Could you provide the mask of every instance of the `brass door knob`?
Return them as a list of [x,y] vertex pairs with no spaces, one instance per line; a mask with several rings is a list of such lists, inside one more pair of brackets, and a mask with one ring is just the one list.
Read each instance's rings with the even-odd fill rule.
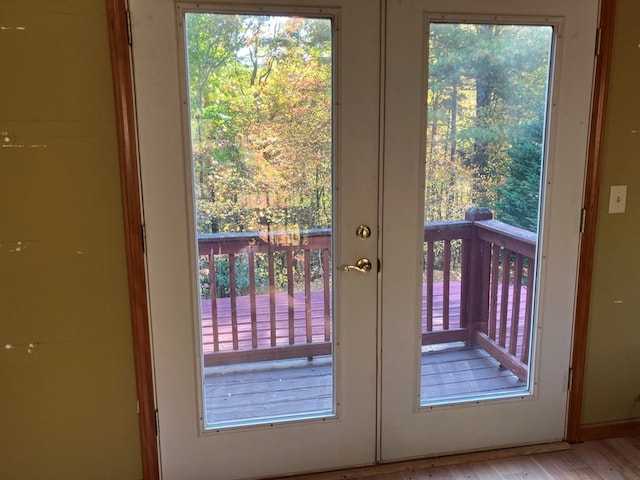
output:
[[366,258],[362,258],[357,261],[355,265],[344,265],[340,267],[344,271],[355,271],[363,274],[367,274],[372,268],[372,264],[370,260]]

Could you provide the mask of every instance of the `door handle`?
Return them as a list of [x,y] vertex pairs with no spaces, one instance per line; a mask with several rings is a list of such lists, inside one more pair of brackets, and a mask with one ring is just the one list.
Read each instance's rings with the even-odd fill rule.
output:
[[344,265],[340,267],[344,271],[355,271],[363,274],[367,274],[372,268],[372,262],[367,258],[360,258],[355,265]]

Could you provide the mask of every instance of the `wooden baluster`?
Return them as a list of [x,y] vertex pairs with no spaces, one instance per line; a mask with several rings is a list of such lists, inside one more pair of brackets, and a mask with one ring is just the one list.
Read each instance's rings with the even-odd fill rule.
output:
[[536,261],[532,258],[527,258],[528,262],[527,273],[527,289],[523,333],[523,343],[521,355],[521,361],[527,365],[529,361],[529,354],[531,338],[532,322],[533,299],[535,288],[535,277]]
[[515,356],[517,351],[519,330],[520,310],[521,289],[522,281],[522,254],[516,254],[516,257],[514,269],[513,294],[512,303],[511,326],[509,350],[510,353]]
[[288,289],[288,316],[289,338],[289,344],[292,345],[295,343],[295,333],[294,310],[294,289],[293,266],[293,247],[286,247],[286,261]]
[[489,316],[489,327],[488,334],[491,339],[496,340],[497,320],[498,287],[500,272],[499,274],[500,264],[500,246],[496,244],[492,244],[492,262],[490,278],[490,302],[489,307],[490,311]]
[[209,254],[209,282],[210,294],[211,316],[212,325],[213,343],[214,352],[218,352],[220,348],[217,301],[217,284],[216,280],[215,257],[213,249],[211,247]]
[[500,317],[499,345],[505,348],[506,342],[506,335],[508,315],[509,285],[510,281],[511,261],[511,250],[503,248],[502,277],[501,302]]
[[324,301],[324,338],[327,342],[331,340],[331,327],[330,304],[331,300],[330,279],[331,274],[329,256],[330,254],[329,249],[323,249],[322,254],[323,287]]
[[443,330],[449,330],[450,326],[449,316],[450,312],[450,284],[451,262],[451,240],[444,240],[443,272]]
[[274,265],[274,252],[269,248],[268,255],[268,270],[269,292],[270,329],[270,344],[273,348],[277,343],[277,330],[275,297],[276,293]]
[[477,328],[480,332],[487,333],[488,331],[489,305],[489,286],[491,263],[491,250],[492,244],[489,242],[483,242],[481,248],[481,280],[479,304],[480,312],[479,324]]
[[433,281],[434,259],[434,241],[427,241],[427,266],[426,264],[427,275],[426,310],[426,319],[427,327],[426,331],[429,332],[433,331]]
[[311,302],[311,266],[310,251],[307,247],[304,251],[304,268],[305,300],[305,309],[306,331],[306,343],[312,343],[313,339],[313,332]]
[[237,297],[236,286],[235,261],[235,254],[228,254],[229,262],[229,280],[230,296],[231,312],[232,330],[233,350],[239,350],[238,329]]
[[471,315],[470,302],[471,289],[470,286],[471,266],[472,258],[471,251],[473,244],[472,240],[464,239],[463,238],[461,250],[461,287],[460,310],[460,328],[468,328],[470,322],[469,316]]
[[251,322],[251,334],[252,348],[257,348],[258,346],[257,313],[256,298],[255,264],[255,253],[251,247],[249,247],[248,255],[249,281],[250,308]]

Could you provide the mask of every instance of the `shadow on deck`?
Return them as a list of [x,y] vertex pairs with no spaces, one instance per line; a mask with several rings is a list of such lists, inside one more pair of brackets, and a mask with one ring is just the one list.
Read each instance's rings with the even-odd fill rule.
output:
[[[311,359],[283,360],[226,366],[208,367],[205,372],[206,420],[209,425],[228,426],[249,422],[273,421],[304,416],[315,417],[332,415],[334,410],[333,364],[330,355]],[[480,397],[490,394],[507,394],[525,389],[526,385],[482,349],[455,344],[445,349],[423,353],[421,357],[421,404],[445,403],[452,398]]]

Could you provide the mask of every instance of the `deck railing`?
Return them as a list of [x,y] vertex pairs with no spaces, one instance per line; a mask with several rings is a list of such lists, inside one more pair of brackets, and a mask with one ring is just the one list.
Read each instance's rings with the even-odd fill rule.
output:
[[[213,365],[326,355],[331,353],[331,302],[330,297],[331,275],[331,237],[329,229],[316,229],[299,233],[255,232],[198,235],[198,241],[201,270],[201,283],[206,291],[201,291],[201,306],[205,365]],[[244,270],[243,279],[238,278],[237,270]]]
[[[317,229],[296,234],[270,233],[201,234],[198,239],[201,267],[202,301],[204,365],[212,365],[325,355],[331,353],[331,238],[329,229]],[[529,352],[536,244],[536,234],[493,220],[490,210],[475,207],[467,212],[465,220],[426,223],[424,233],[424,267],[422,335],[423,345],[462,341],[482,347],[521,379],[526,378]]]
[[[425,248],[423,302],[423,325],[422,344],[427,345],[458,341],[480,346],[523,381],[527,376],[535,275],[536,234],[493,220],[491,212],[483,208],[473,208],[466,212],[466,220],[425,224]],[[434,273],[439,273],[440,278],[434,279]]]

